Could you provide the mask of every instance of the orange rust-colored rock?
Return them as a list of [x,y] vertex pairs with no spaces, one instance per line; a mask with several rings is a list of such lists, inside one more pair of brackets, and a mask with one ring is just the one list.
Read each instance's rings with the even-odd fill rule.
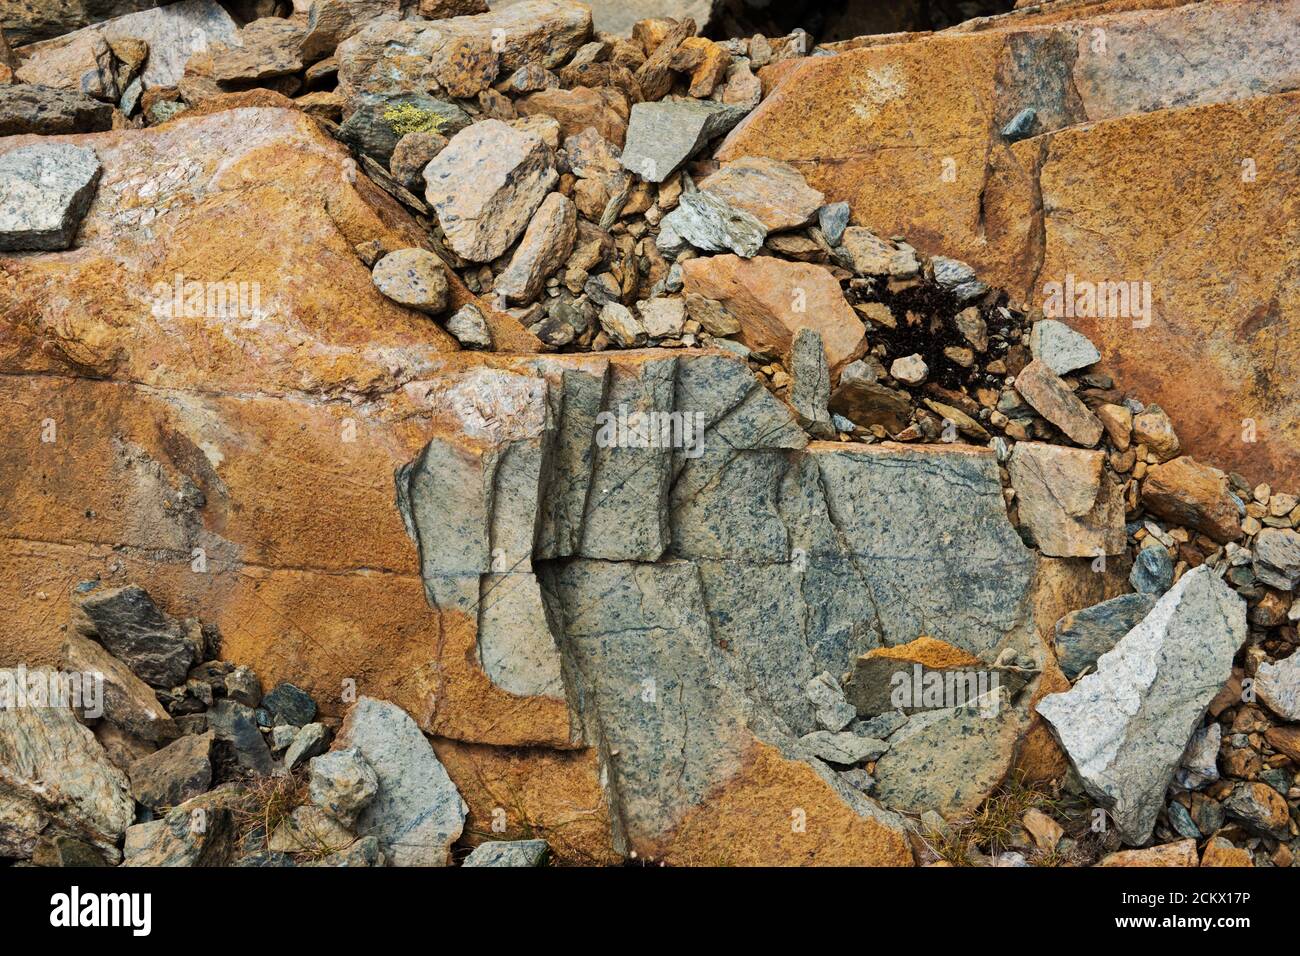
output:
[[576,135],[593,126],[601,136],[615,146],[621,149],[625,141],[630,108],[626,95],[620,91],[609,87],[594,88],[576,87],[570,90],[553,89],[536,92],[516,102],[516,108],[521,116],[544,115],[551,116],[559,122],[564,136]]
[[858,817],[807,763],[785,759],[772,746],[756,741],[746,756],[741,771],[680,822],[662,859],[672,865],[725,866],[790,866],[823,864],[875,866],[911,866],[914,862],[906,835],[868,818]]
[[889,647],[876,648],[863,655],[868,659],[887,659],[910,663],[917,663],[927,668],[936,669],[971,667],[980,667],[982,663],[978,658],[966,651],[931,637],[923,635],[908,643]]
[[1188,456],[1181,456],[1164,464],[1152,466],[1141,486],[1141,502],[1150,512],[1169,521],[1192,528],[1221,543],[1237,540],[1242,536],[1237,508],[1228,486],[1228,476],[1220,470],[1196,461]]
[[742,326],[741,339],[751,348],[782,355],[788,351],[795,331],[804,326],[821,332],[829,364],[835,368],[857,357],[864,348],[865,327],[845,299],[835,278],[822,266],[767,257],[745,259],[729,254],[685,260],[682,267],[685,292],[723,301]]
[[1199,865],[1203,867],[1253,867],[1254,863],[1252,855],[1249,850],[1236,847],[1227,838],[1216,833],[1207,842],[1202,853]]
[[432,741],[436,754],[470,808],[462,841],[471,847],[490,839],[547,839],[555,861],[583,865],[604,865],[621,859],[614,847],[607,798],[601,785],[599,760],[594,749],[562,752],[538,748],[493,747],[437,738]]
[[1196,840],[1187,839],[1172,843],[1156,846],[1150,848],[1121,851],[1107,855],[1097,865],[1103,867],[1193,867],[1198,866]]
[[[1275,281],[1295,268],[1297,198],[1287,176],[1289,129],[1300,73],[1271,37],[1293,35],[1300,22],[1300,3],[1227,0],[1216,3],[1078,4],[1053,9],[1050,16],[994,18],[946,33],[886,39],[836,55],[784,64],[768,98],[723,142],[718,159],[758,155],[791,161],[829,201],[850,201],[854,221],[882,235],[903,234],[924,253],[959,257],[1030,306],[1045,304],[1045,283],[1066,281],[1150,283],[1150,320],[1127,314],[1064,317],[1094,340],[1123,387],[1170,410],[1187,451],[1248,476],[1280,480],[1300,465],[1300,386],[1283,372],[1297,360],[1296,285]],[[1037,109],[1033,138],[1009,144],[999,132],[1026,105]]]
[[[60,254],[0,256],[0,310],[7,320],[0,330],[0,371],[38,371],[55,368],[167,387],[267,393],[306,391],[337,395],[385,392],[433,368],[439,354],[459,349],[455,341],[428,318],[383,298],[353,247],[372,240],[389,249],[423,244],[423,232],[401,207],[357,171],[346,150],[327,136],[314,120],[295,110],[235,109],[149,128],[56,138],[95,149],[105,171],[72,251]],[[534,348],[537,340],[511,319],[487,308],[494,337],[505,350]],[[452,307],[473,299],[462,285],[452,288]],[[10,137],[0,151],[32,142],[33,137]]]

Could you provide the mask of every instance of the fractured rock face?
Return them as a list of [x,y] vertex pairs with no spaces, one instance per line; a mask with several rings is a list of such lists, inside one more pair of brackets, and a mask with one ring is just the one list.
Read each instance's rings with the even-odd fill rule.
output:
[[1049,721],[1092,797],[1108,809],[1125,842],[1139,846],[1149,839],[1167,787],[1183,758],[1185,748],[1211,700],[1228,680],[1233,656],[1246,638],[1245,602],[1214,575],[1210,568],[1203,566],[1188,571],[1145,618],[1110,651],[1099,657],[1096,673],[1085,676],[1068,692],[1050,695],[1038,703],[1037,711]]
[[62,665],[67,672],[100,675],[103,681],[103,716],[131,735],[154,743],[172,740],[179,735],[178,726],[159,701],[153,690],[101,645],[75,633],[65,635],[62,650]]
[[1169,521],[1196,529],[1220,543],[1237,540],[1242,535],[1238,506],[1229,489],[1227,475],[1215,468],[1202,464],[1187,456],[1182,456],[1151,468],[1141,486],[1141,500],[1143,505],[1154,514]]
[[552,193],[544,199],[529,223],[507,269],[496,280],[492,288],[512,301],[526,303],[536,299],[546,278],[562,265],[572,250],[577,234],[577,220],[576,209],[572,201],[560,193]]
[[92,591],[77,600],[77,630],[102,644],[114,657],[123,662],[139,677],[151,686],[166,689],[184,684],[189,669],[201,660],[201,639],[192,623],[177,621],[158,608],[146,591],[137,585]]
[[60,143],[24,146],[0,156],[0,251],[63,250],[71,246],[82,220],[93,201],[102,170],[98,157],[92,149]]
[[650,182],[663,182],[710,141],[731,129],[748,111],[744,108],[699,100],[669,99],[656,102],[637,103],[632,107],[621,158],[622,166]]
[[1009,774],[1025,717],[1012,706],[1007,689],[998,687],[958,706],[915,714],[889,740],[889,751],[876,762],[876,794],[888,806],[916,814],[932,809],[947,817],[974,811]]
[[490,261],[501,255],[521,234],[557,179],[553,155],[542,140],[495,120],[484,120],[459,132],[425,169],[426,198],[434,208],[452,249],[460,256],[478,262]]
[[0,137],[32,133],[46,135],[82,132],[96,132],[111,129],[113,108],[80,92],[27,84],[0,84]]
[[824,201],[822,194],[808,186],[796,168],[784,162],[759,157],[745,157],[723,165],[719,171],[703,179],[699,184],[700,189],[756,217],[767,231],[773,232],[800,227],[810,222]]

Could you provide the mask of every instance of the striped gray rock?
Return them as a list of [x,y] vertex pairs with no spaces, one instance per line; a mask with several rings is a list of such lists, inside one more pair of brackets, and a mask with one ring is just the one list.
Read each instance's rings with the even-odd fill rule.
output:
[[127,776],[112,764],[90,730],[80,724],[69,706],[40,706],[25,702],[14,692],[19,682],[36,680],[48,687],[58,672],[46,669],[28,671],[0,670],[0,690],[6,699],[0,702],[0,857],[29,858],[39,837],[65,835],[86,841],[116,862],[120,838],[135,817]]

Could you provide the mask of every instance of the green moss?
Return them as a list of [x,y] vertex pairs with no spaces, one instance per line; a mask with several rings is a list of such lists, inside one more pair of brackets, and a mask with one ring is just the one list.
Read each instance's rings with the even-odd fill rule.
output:
[[442,125],[446,120],[431,110],[424,110],[410,103],[402,103],[384,110],[383,116],[395,133],[401,136],[414,132],[441,132]]

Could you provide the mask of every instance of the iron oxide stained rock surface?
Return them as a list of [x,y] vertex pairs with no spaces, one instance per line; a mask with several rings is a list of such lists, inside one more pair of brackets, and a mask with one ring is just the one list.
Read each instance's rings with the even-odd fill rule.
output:
[[[1300,2],[1229,2],[1098,13],[1085,7],[1063,10],[1046,19],[1010,17],[962,32],[910,36],[782,65],[769,95],[717,150],[719,161],[760,155],[791,162],[828,201],[848,200],[856,223],[883,235],[904,235],[923,252],[957,257],[1031,307],[1047,305],[1051,283],[1116,299],[1116,308],[1052,315],[1090,337],[1118,382],[1179,415],[1175,423],[1188,453],[1253,478],[1282,480],[1300,465],[1300,394],[1280,370],[1296,364],[1295,284],[1276,281],[1295,269],[1297,199],[1290,186],[1288,134],[1300,81],[1294,61],[1272,37],[1291,35],[1300,23]],[[1010,144],[998,132],[1027,105],[1037,110],[1036,136]],[[1254,421],[1260,441],[1242,442],[1245,419]],[[1105,49],[1093,47],[1096,31],[1104,31]]]
[[1186,572],[1137,626],[1097,660],[1097,671],[1082,678],[1067,692],[1048,696],[1037,704],[1037,711],[1049,721],[1079,774],[1089,795],[1109,812],[1125,842],[1138,846],[1149,840],[1166,791],[1212,698],[1221,691],[1231,672],[1232,659],[1246,638],[1245,602],[1205,565]]

